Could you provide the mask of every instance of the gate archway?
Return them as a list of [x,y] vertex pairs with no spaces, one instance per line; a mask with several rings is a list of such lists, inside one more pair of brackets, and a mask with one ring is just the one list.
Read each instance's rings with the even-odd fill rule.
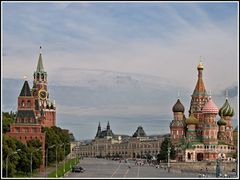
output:
[[198,161],[202,161],[203,159],[203,153],[198,153],[197,155],[197,159]]

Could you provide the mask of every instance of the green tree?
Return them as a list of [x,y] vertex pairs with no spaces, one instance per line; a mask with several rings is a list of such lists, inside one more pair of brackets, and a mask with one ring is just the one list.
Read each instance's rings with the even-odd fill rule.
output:
[[15,118],[15,114],[13,112],[7,113],[9,112],[2,112],[2,130],[4,131],[2,131],[4,134],[10,130],[10,124],[11,124],[13,123]]
[[34,140],[29,140],[27,143],[27,145],[29,149],[29,155],[30,157],[32,152],[32,168],[35,169],[39,167],[42,162],[42,150],[38,150],[38,152],[37,149],[39,149],[41,147],[41,143],[39,139],[32,139]]
[[30,149],[24,144],[20,141],[17,141],[16,143],[17,149],[21,149],[21,151],[17,154],[19,155],[19,159],[18,163],[16,167],[16,169],[18,173],[22,173],[26,175],[27,177],[27,175],[30,171]]
[[173,146],[169,137],[166,137],[162,143],[161,146],[160,154],[157,155],[157,160],[159,163],[161,159],[162,160],[166,162],[167,162],[168,156],[168,147],[172,148],[170,150],[170,159],[175,159],[176,155],[175,147]]
[[[6,176],[6,164],[7,164],[8,164],[8,177],[13,177],[16,172],[16,167],[18,163],[19,157],[18,152],[17,154],[13,154],[17,149],[16,142],[17,140],[15,138],[9,137],[8,136],[4,134],[3,137],[2,148],[3,158],[2,156],[3,164],[2,173],[5,178]],[[8,161],[6,162],[8,156]]]
[[[70,153],[70,145],[66,145],[66,144],[70,142],[70,136],[67,132],[67,131],[55,126],[50,128],[46,127],[42,127],[42,132],[45,132],[46,136],[46,143],[45,145],[46,149],[48,148],[48,164],[56,161],[56,147],[57,145],[57,155],[58,155],[57,159],[58,161],[62,161],[66,155]],[[64,153],[64,145],[61,144],[64,144],[65,142],[65,156]],[[55,145],[55,147],[53,148],[49,148],[50,147],[52,146]],[[62,145],[61,148],[60,145]]]

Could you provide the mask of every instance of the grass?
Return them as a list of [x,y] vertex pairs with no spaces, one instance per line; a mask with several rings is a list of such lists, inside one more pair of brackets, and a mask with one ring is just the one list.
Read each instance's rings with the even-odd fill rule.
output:
[[[72,165],[73,167],[76,163],[76,160],[75,159],[71,159],[65,162],[65,173],[69,171],[70,170],[71,170]],[[63,164],[59,166],[58,165],[57,173],[57,177],[63,177],[64,175],[64,164]],[[51,172],[49,175],[48,173],[48,177],[56,177],[56,171]],[[77,160],[77,163],[79,163],[79,157]],[[70,163],[71,165],[71,166],[70,168]]]

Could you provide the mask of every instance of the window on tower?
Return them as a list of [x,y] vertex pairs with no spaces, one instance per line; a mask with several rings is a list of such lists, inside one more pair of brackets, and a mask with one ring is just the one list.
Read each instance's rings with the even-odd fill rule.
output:
[[31,105],[31,103],[29,99],[27,102],[27,107],[30,107]]
[[21,107],[24,107],[25,103],[24,105],[24,100],[22,100],[21,103]]

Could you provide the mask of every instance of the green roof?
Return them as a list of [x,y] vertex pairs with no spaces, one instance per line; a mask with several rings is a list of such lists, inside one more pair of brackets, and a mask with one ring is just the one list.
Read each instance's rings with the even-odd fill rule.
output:
[[35,114],[33,110],[18,110],[17,114],[16,115],[16,119],[20,117],[21,118],[25,118],[25,117],[29,118],[33,118],[35,123],[36,123],[36,118]]
[[37,69],[36,72],[44,72],[43,62],[42,61],[42,56],[40,52],[38,63],[37,65]]

